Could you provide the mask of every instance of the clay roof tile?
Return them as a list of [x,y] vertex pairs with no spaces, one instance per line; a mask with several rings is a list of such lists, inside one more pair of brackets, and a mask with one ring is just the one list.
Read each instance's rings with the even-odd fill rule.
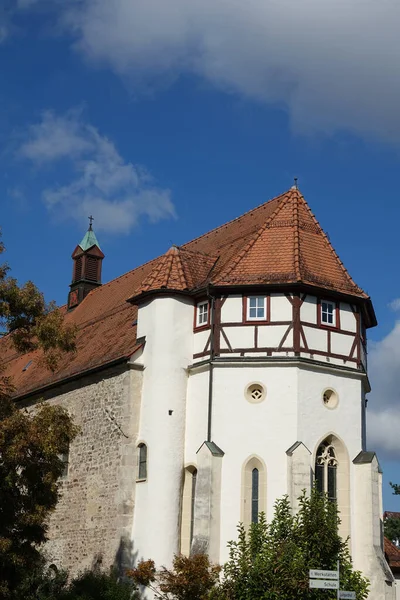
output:
[[[16,355],[8,335],[0,341],[0,360],[6,369],[6,374],[13,377],[16,388],[16,395],[20,396],[116,360],[128,359],[141,345],[136,336],[137,308],[126,300],[152,291],[165,290],[194,291],[209,284],[217,286],[302,283],[365,299],[369,298],[354,282],[343,265],[300,192],[296,188],[291,190],[257,207],[235,219],[179,247],[173,246],[163,255],[91,291],[75,309],[69,312],[63,307],[66,323],[74,323],[78,329],[76,353],[63,358],[56,373],[50,373],[40,362],[38,352],[22,356]],[[32,360],[28,369],[23,369]]]

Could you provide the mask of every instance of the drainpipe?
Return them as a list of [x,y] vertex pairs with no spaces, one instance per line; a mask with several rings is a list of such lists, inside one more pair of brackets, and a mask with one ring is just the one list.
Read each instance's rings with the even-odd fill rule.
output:
[[210,302],[210,349],[209,372],[209,379],[208,402],[208,418],[207,437],[207,441],[211,443],[212,412],[213,390],[213,376],[214,344],[215,316],[215,298],[210,293],[209,285],[207,288],[207,296]]

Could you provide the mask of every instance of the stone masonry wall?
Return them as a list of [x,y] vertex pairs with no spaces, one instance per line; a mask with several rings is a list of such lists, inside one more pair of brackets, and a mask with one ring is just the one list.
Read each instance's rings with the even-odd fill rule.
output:
[[60,567],[67,568],[73,575],[84,569],[98,565],[105,569],[114,564],[120,568],[130,565],[134,551],[129,542],[132,530],[137,460],[136,445],[139,420],[142,377],[141,371],[129,370],[125,364],[124,370],[114,370],[81,379],[73,384],[60,386],[58,393],[49,394],[43,398],[51,404],[60,404],[66,408],[80,428],[80,433],[70,446],[68,475],[62,482],[62,497],[50,519],[49,540],[45,547],[48,560]]

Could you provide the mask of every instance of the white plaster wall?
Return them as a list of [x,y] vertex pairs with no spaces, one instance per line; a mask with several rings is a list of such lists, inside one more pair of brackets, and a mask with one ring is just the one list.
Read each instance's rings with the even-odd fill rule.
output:
[[209,377],[209,367],[205,366],[189,374],[188,384],[186,416],[185,451],[185,464],[197,464],[197,452],[200,447],[207,438],[208,418],[208,399]]
[[270,316],[271,321],[292,321],[292,317],[293,311],[292,305],[289,301],[284,294],[271,294],[270,301],[270,307],[271,311]]
[[340,303],[340,319],[341,329],[349,331],[356,332],[357,327],[356,323],[356,319],[354,314],[350,305],[346,303]]
[[170,565],[174,554],[179,550],[179,537],[181,494],[181,482],[184,459],[185,414],[187,385],[187,367],[192,362],[193,346],[193,303],[185,299],[163,298],[156,298],[139,308],[138,319],[138,337],[146,335],[146,344],[142,359],[144,364],[141,413],[138,439],[148,445],[148,480],[136,484],[135,512],[132,536],[137,559],[152,557],[157,565]]
[[314,350],[327,351],[327,331],[323,330],[316,329],[304,326],[303,330],[305,334],[308,346],[311,353],[313,349]]
[[395,596],[396,600],[400,600],[400,574],[396,574],[395,577]]
[[227,297],[221,309],[221,323],[232,322],[242,322],[243,318],[243,299],[241,295],[231,295]]
[[[241,515],[241,482],[242,466],[250,456],[257,455],[265,462],[267,470],[267,515],[271,515],[275,499],[287,492],[287,458],[285,452],[295,442],[297,415],[296,388],[297,369],[264,365],[264,366],[248,366],[214,367],[214,378],[212,439],[225,453],[222,465],[221,504],[221,528],[220,561],[225,561],[228,557],[227,542],[231,539],[236,539],[236,527]],[[255,381],[263,383],[267,390],[266,400],[258,404],[253,404],[247,401],[244,394],[246,386]]]
[[[258,347],[265,347],[274,348],[278,347],[288,328],[287,325],[268,325],[264,326],[259,326],[258,331]],[[291,330],[288,335],[284,343],[283,347],[293,347],[293,331]]]
[[[350,494],[350,508],[348,504],[347,495],[344,501],[342,518],[343,524],[342,534],[346,535],[353,530],[355,515],[360,509],[360,503],[352,501],[353,479],[352,461],[363,448],[363,428],[362,383],[361,374],[329,371],[300,368],[299,373],[298,418],[298,438],[311,450],[311,467],[315,462],[315,453],[321,441],[331,434],[340,439],[343,443],[347,452],[347,459],[350,470],[349,476]],[[322,399],[323,391],[328,388],[334,389],[338,395],[339,401],[336,409],[330,409],[325,406]],[[342,466],[346,470],[346,463]]]
[[193,354],[201,353],[203,352],[205,347],[206,347],[207,341],[210,336],[210,330],[208,329],[206,330],[201,331],[197,332],[194,332],[193,337]]
[[317,322],[317,301],[316,297],[311,296],[307,295],[304,301],[301,306],[300,311],[301,321],[316,324]]
[[[223,450],[221,488],[220,563],[228,559],[227,541],[237,538],[236,526],[241,517],[241,478],[243,465],[250,456],[258,456],[266,464],[267,496],[267,518],[272,518],[274,501],[288,492],[287,465],[286,451],[295,441],[301,441],[310,451],[310,468],[314,465],[316,448],[324,438],[332,434],[342,441],[348,454],[350,489],[350,524],[353,535],[355,521],[359,516],[360,498],[355,497],[354,467],[352,461],[363,448],[363,416],[362,395],[363,382],[361,373],[335,370],[328,364],[319,368],[312,365],[275,365],[267,362],[256,365],[244,362],[236,365],[216,365],[214,369],[214,380],[212,422],[212,440]],[[195,463],[195,456],[206,430],[208,390],[208,372],[191,373],[188,393],[185,463]],[[248,403],[244,393],[247,386],[254,382],[261,382],[267,389],[266,399],[258,404]],[[332,388],[338,393],[339,403],[336,409],[330,410],[323,404],[322,395],[325,388]]]
[[244,325],[243,327],[228,327],[224,328],[225,335],[226,335],[231,345],[232,349],[239,348],[254,348],[254,326],[247,325],[249,326]]
[[[319,370],[304,367],[299,369],[298,406],[298,422],[297,439],[302,441],[313,454],[318,444],[323,438],[332,433],[342,440],[348,451],[351,462],[362,448],[362,384],[360,375],[350,373]],[[337,393],[339,398],[338,407],[332,410],[327,408],[323,403],[322,397],[323,391],[328,388],[333,388]]]
[[[331,352],[335,354],[341,354],[347,356],[349,356],[354,341],[354,337],[349,335],[345,335],[335,332],[331,332]],[[356,356],[356,352],[353,357],[354,359]]]

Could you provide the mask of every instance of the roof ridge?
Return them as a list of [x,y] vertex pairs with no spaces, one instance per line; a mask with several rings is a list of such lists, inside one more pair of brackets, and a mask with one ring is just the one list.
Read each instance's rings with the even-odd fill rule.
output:
[[[182,261],[180,254],[181,252],[180,248],[177,246],[173,249],[177,251],[171,252],[171,271],[174,258],[175,256],[176,265],[178,270],[178,274],[181,284],[184,288],[189,288],[189,283],[185,274]],[[166,280],[166,283],[168,283],[168,280]]]
[[192,243],[196,242],[201,239],[241,219],[247,215],[255,211],[269,203],[275,200],[280,199],[291,191],[290,189],[285,192],[274,197],[262,203],[229,221],[228,221],[193,239],[183,244],[181,247],[183,247]]
[[[169,283],[174,263],[178,271],[178,279],[180,284],[184,289],[188,289],[189,285],[185,274],[180,254],[180,250],[178,246],[173,246],[165,253],[156,259],[156,264],[141,285],[143,291],[147,291],[151,290],[154,283],[159,276],[162,282],[156,288],[167,288]],[[162,271],[165,267],[165,272]]]
[[[184,252],[195,255],[199,255],[204,256],[211,259],[216,259],[216,256],[202,251],[188,249],[182,246],[177,246],[180,252]],[[187,242],[190,243],[192,242]]]
[[359,287],[350,275],[334,248],[327,235],[319,223],[303,195],[299,192],[300,198],[298,199],[302,200],[304,206],[309,213],[313,221],[316,226],[320,231],[325,242],[330,249],[337,260],[343,272],[348,280],[351,284],[353,286],[362,293],[365,293],[363,289]]
[[[172,253],[169,248],[169,250],[164,254],[165,258],[165,263],[166,269],[161,283],[161,287],[167,287],[171,275],[174,259],[175,253],[173,249]],[[161,267],[163,263],[162,259],[159,264],[158,271],[161,275]]]
[[300,258],[300,251],[299,228],[299,198],[301,194],[296,190],[297,194],[292,194],[292,196],[295,196],[295,200],[293,204],[294,233],[294,268],[295,274],[297,281],[301,281]]
[[155,260],[155,264],[149,273],[145,278],[141,284],[143,288],[150,288],[157,275],[161,272],[161,266],[164,265],[168,257],[164,254],[159,256]]
[[273,199],[273,200],[281,198],[278,205],[271,215],[267,219],[264,223],[255,233],[246,245],[242,249],[241,251],[232,262],[228,269],[224,272],[219,275],[219,279],[227,277],[241,261],[266,229],[271,222],[281,210],[285,203],[284,202],[291,190],[288,190],[286,193]]

